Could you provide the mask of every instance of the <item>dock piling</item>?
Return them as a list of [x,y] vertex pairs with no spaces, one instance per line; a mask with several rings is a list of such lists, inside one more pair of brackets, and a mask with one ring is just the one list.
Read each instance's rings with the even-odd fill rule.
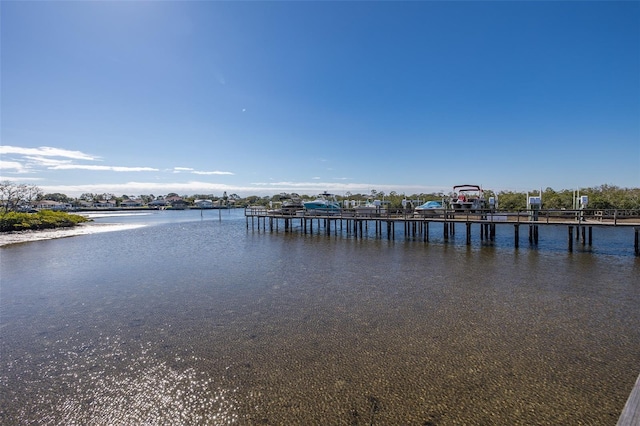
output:
[[573,250],[573,226],[569,226],[568,229],[568,248],[569,252],[572,252]]
[[[640,257],[640,223],[636,221],[603,222],[583,221],[561,220],[550,221],[548,212],[544,222],[525,222],[513,213],[506,213],[499,215],[461,215],[457,217],[451,214],[416,217],[412,215],[398,216],[387,215],[383,216],[366,216],[348,212],[337,215],[304,214],[289,215],[269,212],[258,208],[245,210],[245,226],[247,230],[267,232],[279,232],[281,219],[284,232],[297,232],[297,220],[300,219],[300,234],[313,234],[314,220],[317,220],[318,234],[353,235],[356,239],[369,236],[369,222],[374,221],[372,225],[375,229],[375,238],[383,238],[385,222],[387,230],[387,239],[395,241],[395,224],[402,221],[405,239],[428,242],[430,238],[430,223],[442,223],[444,241],[454,240],[456,223],[465,224],[465,245],[472,245],[473,224],[477,223],[480,227],[479,231],[480,241],[495,240],[497,225],[514,225],[514,247],[519,249],[519,225],[529,225],[528,236],[530,244],[538,244],[540,226],[567,226],[568,238],[567,245],[569,253],[574,251],[574,240],[590,247],[593,245],[593,227],[604,228],[611,226],[634,228],[634,255]],[[566,217],[566,213],[562,212],[561,218]]]

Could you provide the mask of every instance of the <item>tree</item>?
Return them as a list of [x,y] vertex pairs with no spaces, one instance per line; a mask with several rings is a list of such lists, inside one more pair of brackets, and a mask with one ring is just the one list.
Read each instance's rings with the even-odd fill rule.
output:
[[58,193],[50,193],[42,195],[42,199],[45,200],[55,201],[63,203],[68,203],[72,201],[66,194]]
[[526,194],[508,191],[503,191],[498,194],[499,209],[505,211],[513,211],[522,210],[526,209]]
[[91,193],[83,193],[79,198],[80,200],[88,202],[93,202],[97,200],[97,196],[95,194]]
[[42,192],[39,187],[34,185],[18,184],[8,180],[0,182],[0,203],[4,211],[4,213],[17,210],[24,202],[29,204],[39,196]]

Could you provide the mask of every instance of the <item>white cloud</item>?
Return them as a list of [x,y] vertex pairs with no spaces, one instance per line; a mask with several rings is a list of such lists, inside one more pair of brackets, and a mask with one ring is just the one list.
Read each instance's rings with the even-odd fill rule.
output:
[[182,195],[186,195],[198,193],[217,193],[221,194],[225,191],[229,193],[237,193],[242,192],[248,195],[257,193],[256,189],[252,187],[232,186],[207,182],[194,181],[181,183],[173,182],[162,183],[154,182],[137,182],[118,183],[85,184],[83,185],[39,185],[42,190],[46,192],[58,192],[63,193],[69,196],[78,196],[86,192],[97,193],[134,194],[151,194],[160,195],[172,192],[178,193]]
[[199,175],[233,175],[235,174],[231,172],[219,171],[194,171],[191,173]]
[[233,175],[235,174],[231,172],[219,171],[199,171],[192,168],[186,167],[174,167],[173,169],[173,173],[180,173],[184,172],[199,175]]
[[19,176],[21,177],[15,176],[1,176],[0,174],[0,181],[10,181],[19,183],[23,183],[27,181],[40,181],[44,180],[42,178],[30,177],[25,177]]
[[49,166],[53,166],[71,163],[71,160],[60,160],[39,156],[25,156],[24,158],[28,160],[36,165]]
[[100,158],[78,151],[74,151],[51,147],[27,148],[3,145],[0,148],[0,154],[16,154],[28,156],[45,157],[58,157],[69,158],[79,160],[85,160],[94,161]]
[[15,170],[16,173],[27,173],[28,169],[21,163],[12,161],[8,161],[0,160],[0,169],[9,170]]
[[91,165],[69,164],[60,164],[55,166],[47,167],[51,170],[68,170],[77,169],[81,170],[104,171],[129,172],[160,171],[156,168],[146,167],[133,167],[113,166]]

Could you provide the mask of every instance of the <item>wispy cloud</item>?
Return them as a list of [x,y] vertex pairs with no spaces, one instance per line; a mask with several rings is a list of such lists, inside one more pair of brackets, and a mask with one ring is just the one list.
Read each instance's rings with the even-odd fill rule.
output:
[[32,177],[14,176],[4,176],[0,175],[0,181],[8,181],[22,183],[36,181],[43,181],[43,179],[42,178]]
[[11,170],[15,173],[28,173],[28,169],[21,163],[12,161],[6,161],[0,160],[0,169],[7,171],[7,170]]
[[80,151],[75,151],[51,147],[25,148],[6,145],[2,145],[0,148],[0,154],[6,155],[7,154],[15,154],[28,156],[45,157],[60,157],[78,160],[85,160],[94,161],[100,158]]
[[235,174],[231,172],[221,171],[194,171],[191,173],[199,175],[233,175]]
[[104,171],[127,172],[137,172],[156,171],[160,170],[156,168],[146,167],[136,167],[114,166],[92,165],[70,164],[60,164],[55,166],[47,167],[51,170],[68,170],[77,169],[81,170]]
[[223,192],[232,193],[237,193],[254,194],[258,193],[255,187],[245,186],[233,186],[208,182],[191,181],[189,182],[142,182],[132,181],[124,183],[109,183],[74,185],[41,185],[40,187],[43,191],[53,193],[58,192],[66,194],[70,196],[77,196],[86,192],[97,193],[134,194],[154,194],[159,195],[173,192],[186,195],[197,193],[217,193],[221,195]]
[[65,164],[70,164],[73,160],[63,160],[46,157],[38,156],[25,156],[24,158],[29,161],[32,165],[51,166],[55,166]]
[[17,174],[36,173],[44,167],[48,170],[82,170],[116,172],[156,172],[160,169],[149,167],[111,166],[107,165],[85,164],[79,163],[89,161],[93,162],[97,161],[101,158],[78,151],[50,147],[26,148],[6,145],[0,147],[0,153],[5,156],[11,158],[11,161],[3,160],[0,164],[0,168],[7,173],[12,174]]
[[173,173],[189,173],[199,175],[234,175],[234,173],[233,172],[221,171],[199,171],[192,168],[186,167],[174,167],[173,169]]

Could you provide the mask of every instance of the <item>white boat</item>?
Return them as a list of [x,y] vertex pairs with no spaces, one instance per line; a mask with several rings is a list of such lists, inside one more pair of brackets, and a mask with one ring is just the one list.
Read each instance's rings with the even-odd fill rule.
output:
[[414,211],[417,216],[432,216],[444,214],[445,210],[444,206],[440,202],[436,201],[428,201],[423,204],[415,208]]
[[353,207],[357,216],[371,216],[369,217],[377,216],[386,215],[387,211],[382,205],[382,202],[379,200],[368,200],[365,204]]
[[269,210],[270,213],[273,213],[285,215],[296,215],[298,211],[303,209],[303,204],[301,200],[297,194],[293,194],[290,196],[284,196],[280,198],[280,204],[279,208]]
[[481,187],[477,185],[457,185],[453,187],[454,197],[450,200],[450,207],[456,211],[470,212],[474,212],[478,210],[482,210],[487,208],[486,202],[484,198],[483,191]]
[[319,194],[317,198],[311,201],[302,202],[306,212],[312,214],[335,214],[341,212],[341,207],[338,201],[336,200],[335,195],[326,192]]

